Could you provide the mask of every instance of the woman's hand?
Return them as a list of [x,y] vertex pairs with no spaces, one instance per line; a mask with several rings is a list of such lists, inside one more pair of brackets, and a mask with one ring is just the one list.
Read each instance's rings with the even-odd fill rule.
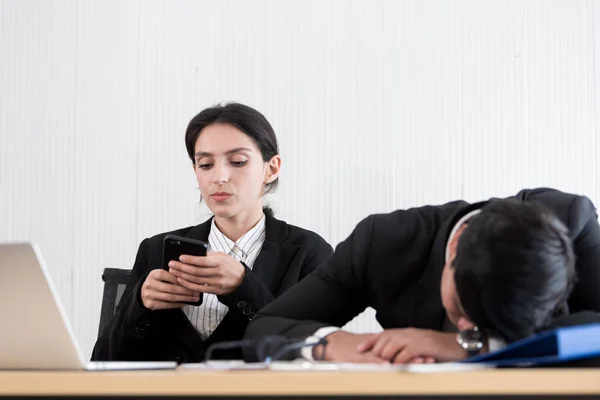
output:
[[194,292],[207,293],[218,295],[228,295],[235,291],[243,282],[245,275],[245,269],[243,265],[228,254],[217,252],[210,252],[205,256],[198,256],[182,255],[179,261],[173,261],[169,262],[170,272],[175,277],[178,284]]
[[182,307],[184,302],[197,302],[199,299],[199,292],[184,287],[178,284],[176,277],[165,270],[159,269],[155,269],[150,272],[143,283],[141,291],[141,299],[144,306],[151,310],[169,309]]

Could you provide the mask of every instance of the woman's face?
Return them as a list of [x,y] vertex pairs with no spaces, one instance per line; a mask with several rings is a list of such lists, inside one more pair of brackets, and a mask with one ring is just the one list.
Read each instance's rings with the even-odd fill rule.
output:
[[203,198],[209,208],[218,218],[231,218],[248,216],[262,209],[262,197],[265,185],[275,180],[278,176],[280,161],[279,156],[274,156],[270,162],[264,162],[261,153],[252,139],[244,133],[231,125],[218,123],[207,126],[200,133],[195,144],[194,167],[198,184]]

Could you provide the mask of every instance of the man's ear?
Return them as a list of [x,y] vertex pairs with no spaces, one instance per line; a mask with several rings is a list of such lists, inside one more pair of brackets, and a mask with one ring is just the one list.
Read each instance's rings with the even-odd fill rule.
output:
[[457,327],[459,331],[463,331],[472,329],[476,326],[473,322],[468,319],[464,317],[462,317],[458,320],[457,325]]
[[462,234],[467,227],[467,224],[463,224],[457,231],[454,236],[451,240],[448,246],[448,257],[450,261],[453,261],[456,256],[457,248],[459,239]]

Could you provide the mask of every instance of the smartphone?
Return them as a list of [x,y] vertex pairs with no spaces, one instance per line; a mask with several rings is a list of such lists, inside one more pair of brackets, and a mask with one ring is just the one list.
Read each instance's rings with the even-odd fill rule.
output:
[[[206,256],[209,247],[208,244],[202,241],[173,235],[166,235],[163,241],[163,269],[168,271],[169,269],[168,263],[172,260],[179,261],[180,255]],[[203,300],[203,296],[201,293],[200,298],[197,302],[186,302],[186,304],[197,306],[201,305]]]

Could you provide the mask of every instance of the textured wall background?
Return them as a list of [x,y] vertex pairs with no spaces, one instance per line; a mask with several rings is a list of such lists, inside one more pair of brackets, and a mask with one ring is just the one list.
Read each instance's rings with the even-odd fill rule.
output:
[[[236,100],[254,106],[265,114],[277,131],[284,161],[280,190],[269,199],[281,219],[317,231],[334,245],[345,238],[359,220],[372,213],[463,198],[473,200],[512,194],[523,187],[550,186],[583,194],[600,203],[600,177],[595,155],[600,151],[598,120],[600,116],[600,3],[596,1],[494,1],[490,0],[408,1],[337,0],[287,1],[53,1],[1,0],[0,5],[0,240],[34,240],[41,249],[84,351],[89,356],[97,331],[102,289],[101,272],[105,266],[131,268],[139,241],[153,234],[201,222],[208,214],[197,205],[198,193],[184,147],[183,134],[189,119],[203,108],[220,101]],[[356,331],[379,329],[369,312],[349,324]]]

